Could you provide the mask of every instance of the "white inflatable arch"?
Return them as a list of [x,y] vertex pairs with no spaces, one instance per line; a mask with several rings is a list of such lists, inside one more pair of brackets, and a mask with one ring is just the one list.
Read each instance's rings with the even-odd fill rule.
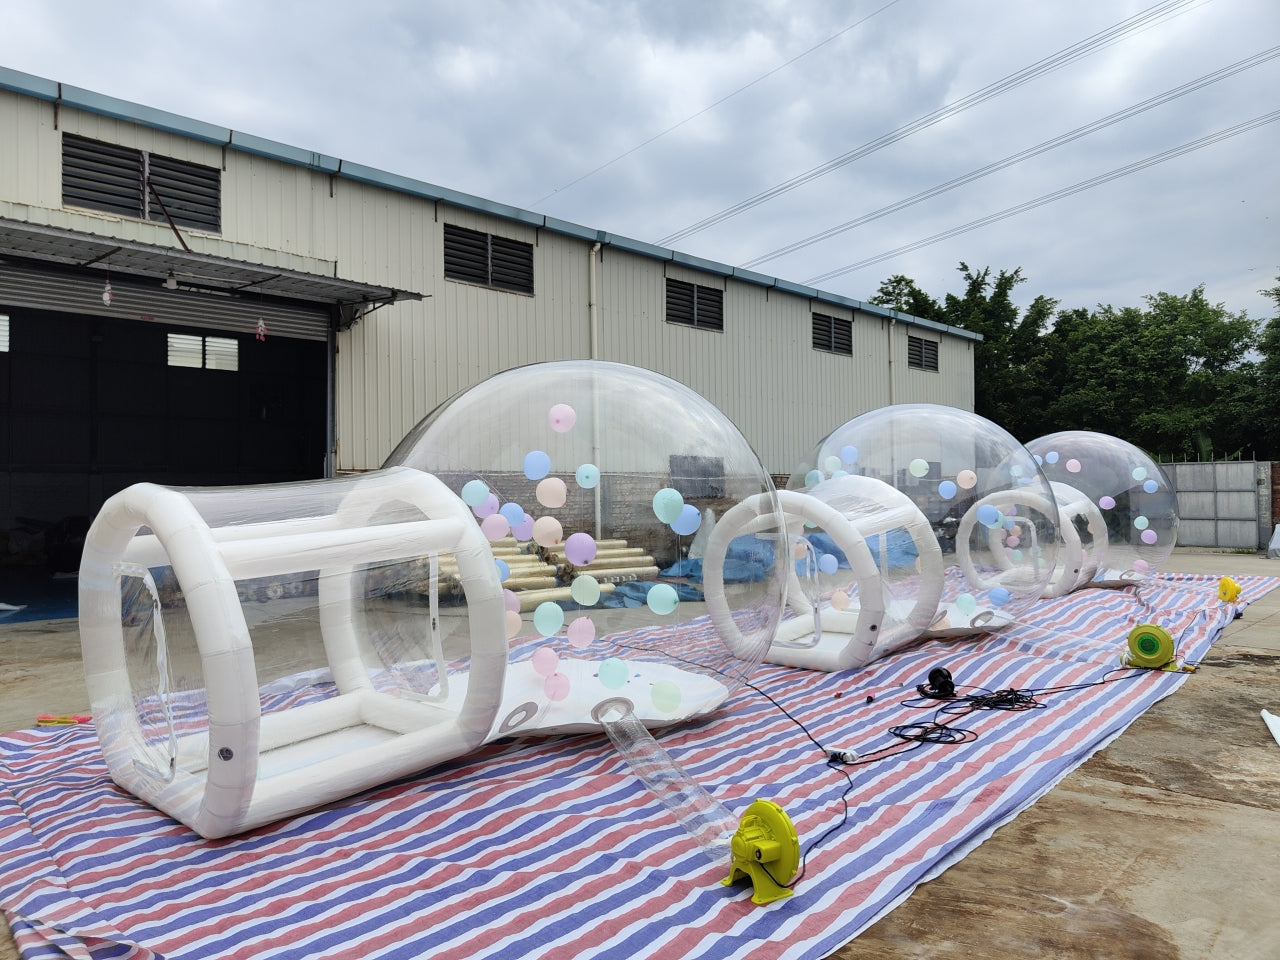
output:
[[[108,500],[87,535],[80,574],[80,624],[85,672],[97,730],[113,781],[210,839],[238,833],[465,754],[483,742],[499,709],[507,660],[503,595],[490,548],[463,502],[432,476],[410,468],[394,468],[344,483],[335,509],[301,516],[212,525],[194,504],[199,493],[143,483],[130,487]],[[440,555],[452,556],[467,606],[470,643],[467,694],[458,702],[387,689],[372,679],[384,665],[370,651],[357,597],[368,566],[427,557],[434,572]],[[315,578],[321,636],[334,694],[264,715],[254,648],[236,582],[301,574]],[[152,570],[171,567],[198,650],[198,684],[184,691],[200,709],[184,714],[172,684],[173,668],[160,596]],[[138,685],[137,651],[126,650],[126,626],[122,621],[122,583],[144,584],[154,600],[145,644],[159,688]],[[228,493],[252,505],[268,488],[239,488]],[[435,671],[446,677],[438,636],[422,641],[435,651]],[[407,514],[421,518],[378,523],[379,514]]]

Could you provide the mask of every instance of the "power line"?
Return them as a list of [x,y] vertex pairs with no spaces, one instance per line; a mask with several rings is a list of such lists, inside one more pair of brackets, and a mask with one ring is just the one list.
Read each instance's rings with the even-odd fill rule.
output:
[[1273,112],[1220,131],[1040,197],[923,239],[836,269],[804,281],[806,285],[816,285],[838,277],[980,228],[1143,170],[1160,163],[1206,147],[1273,122],[1280,120],[1280,109]]
[[744,262],[741,266],[751,268],[810,246],[975,181],[1157,107],[1169,103],[1197,90],[1271,60],[1280,55],[1280,46],[1275,46],[1252,56],[1083,126],[979,168],[919,193]]
[[966,110],[996,97],[1041,76],[1086,57],[1160,20],[1174,15],[1197,0],[1167,0],[1043,59],[855,149],[703,219],[657,241],[658,245],[668,246],[729,219]]
[[528,206],[534,207],[555,195],[576,185],[697,118],[705,114],[734,97],[814,52],[893,6],[901,0],[890,0],[878,9],[769,71],[759,76],[700,110],[641,142],[628,150],[570,181],[562,186],[554,189]]

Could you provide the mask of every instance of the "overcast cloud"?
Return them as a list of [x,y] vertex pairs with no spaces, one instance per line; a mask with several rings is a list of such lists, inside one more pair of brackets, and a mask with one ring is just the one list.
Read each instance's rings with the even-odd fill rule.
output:
[[[1152,0],[860,0],[716,0],[472,2],[138,2],[130,4],[10,0],[3,15],[0,63],[9,67],[652,243],[850,152],[1160,4]],[[891,274],[906,273],[936,297],[959,289],[957,262],[1025,272],[1019,303],[1043,293],[1070,307],[1139,305],[1146,293],[1185,293],[1203,282],[1210,300],[1261,319],[1276,313],[1260,292],[1280,274],[1280,121],[994,223],[825,281],[820,288],[865,300]],[[1280,44],[1280,5],[1273,0],[1192,0],[1115,43],[940,121],[726,221],[668,245],[736,266],[1017,153]],[[1280,57],[1271,59],[1143,114],[753,269],[800,283],[937,235],[1280,109]]]

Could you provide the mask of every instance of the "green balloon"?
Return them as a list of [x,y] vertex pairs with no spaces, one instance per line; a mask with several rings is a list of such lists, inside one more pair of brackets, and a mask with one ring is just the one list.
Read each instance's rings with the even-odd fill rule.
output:
[[610,657],[601,662],[598,671],[598,676],[601,682],[606,688],[617,689],[621,687],[627,682],[629,670],[624,661]]

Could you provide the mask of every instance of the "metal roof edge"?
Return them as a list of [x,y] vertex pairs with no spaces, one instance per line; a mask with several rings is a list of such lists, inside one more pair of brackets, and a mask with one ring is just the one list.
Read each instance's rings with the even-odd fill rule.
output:
[[242,152],[258,155],[268,159],[285,160],[290,163],[332,174],[338,173],[342,162],[337,158],[281,143],[254,135],[232,130],[230,134],[229,146]]
[[5,67],[0,66],[0,88],[13,92],[27,95],[48,101],[54,101],[58,99],[59,93],[59,86],[57,82],[38,77]]

